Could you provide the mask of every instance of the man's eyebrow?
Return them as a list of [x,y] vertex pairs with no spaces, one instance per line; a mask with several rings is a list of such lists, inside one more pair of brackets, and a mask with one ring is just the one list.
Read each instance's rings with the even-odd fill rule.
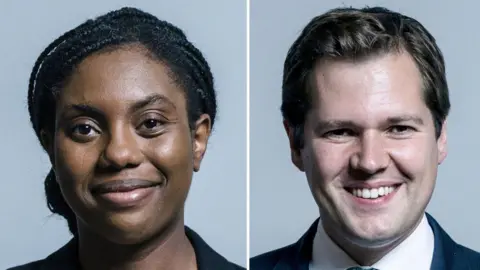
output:
[[349,120],[322,120],[317,122],[315,130],[326,129],[333,129],[343,127],[353,127],[357,126],[353,121]]
[[394,124],[399,124],[401,123],[410,122],[410,121],[415,123],[418,125],[423,125],[425,124],[422,118],[418,116],[412,115],[403,115],[399,116],[391,117],[387,118],[387,123]]
[[[322,130],[342,128],[353,128],[359,126],[354,121],[348,120],[319,120],[315,126],[315,130]],[[421,117],[413,115],[402,115],[400,116],[388,117],[385,122],[390,125],[400,124],[412,121],[418,125],[425,125],[424,121]]]

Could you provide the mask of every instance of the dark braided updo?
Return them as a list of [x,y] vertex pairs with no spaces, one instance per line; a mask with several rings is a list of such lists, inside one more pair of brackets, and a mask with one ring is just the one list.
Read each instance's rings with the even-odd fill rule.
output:
[[[129,45],[138,45],[145,49],[148,56],[167,65],[173,80],[184,90],[187,102],[189,125],[193,129],[195,121],[203,114],[209,114],[212,128],[217,110],[216,97],[212,73],[208,64],[199,50],[188,40],[183,31],[168,22],[160,20],[154,16],[135,8],[122,8],[85,22],[77,27],[67,32],[52,42],[40,55],[35,63],[30,77],[28,95],[28,105],[31,123],[39,140],[41,140],[41,132],[45,131],[53,134],[55,129],[55,114],[58,95],[76,66],[84,59],[95,52],[111,51]],[[61,215],[67,220],[70,232],[77,234],[76,216],[65,201],[63,197],[54,172],[52,168],[45,180],[45,189],[48,208],[53,213]]]

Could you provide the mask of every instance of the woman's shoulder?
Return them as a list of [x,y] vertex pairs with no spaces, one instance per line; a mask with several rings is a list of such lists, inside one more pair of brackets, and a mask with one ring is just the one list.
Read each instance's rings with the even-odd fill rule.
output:
[[40,260],[32,262],[26,264],[20,265],[6,269],[9,270],[38,270],[42,269],[42,265],[43,265],[45,260]]
[[[70,242],[44,259],[17,266],[7,269],[8,270],[54,270],[77,269],[78,263],[78,259],[75,255],[77,252],[75,239],[72,239]],[[244,270],[246,269],[228,260],[214,250],[196,233],[191,229],[185,226],[187,236],[191,241],[197,256],[197,262],[199,265],[199,269],[208,269],[237,270]]]
[[229,262],[231,266],[231,269],[234,270],[246,270],[246,268],[238,265],[231,262]]
[[185,232],[193,247],[197,258],[197,265],[199,269],[211,269],[234,270],[245,270],[245,268],[238,265],[230,261],[224,257],[216,251],[205,242],[202,237],[193,230],[187,226],[185,226]]
[[[9,268],[6,270],[48,270],[46,269],[51,270],[52,268],[46,266],[46,259],[42,260],[36,261],[30,263]],[[223,269],[236,270],[245,270],[246,268],[240,266],[234,263],[228,261],[224,261],[223,265]],[[58,268],[59,270],[64,268]]]
[[77,260],[75,255],[76,253],[76,243],[74,238],[65,245],[45,258],[40,260],[30,262],[25,264],[12,267],[6,270],[54,270],[75,269],[76,265],[74,265]]

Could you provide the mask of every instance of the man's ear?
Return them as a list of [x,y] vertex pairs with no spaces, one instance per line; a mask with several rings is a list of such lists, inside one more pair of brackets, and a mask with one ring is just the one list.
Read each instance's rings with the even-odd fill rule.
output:
[[438,164],[440,164],[444,161],[446,157],[448,152],[447,149],[447,120],[443,120],[445,121],[442,124],[442,126],[440,134],[437,140],[438,158]]
[[211,119],[208,114],[204,114],[196,121],[195,128],[193,135],[193,139],[194,146],[193,144],[194,158],[194,171],[197,172],[200,170],[200,166],[207,148],[208,140],[210,136],[211,132]]
[[301,154],[301,150],[297,148],[297,146],[295,143],[296,139],[295,138],[295,127],[292,127],[285,119],[283,122],[284,128],[287,134],[289,140],[289,144],[291,152],[291,158],[292,162],[299,170],[303,172],[304,171],[304,167],[303,160]]

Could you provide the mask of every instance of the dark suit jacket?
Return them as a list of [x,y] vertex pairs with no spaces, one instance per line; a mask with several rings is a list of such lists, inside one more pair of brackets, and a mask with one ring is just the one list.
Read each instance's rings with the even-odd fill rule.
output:
[[[71,241],[61,248],[44,259],[20,266],[14,267],[6,270],[80,270],[80,267],[77,255],[77,248],[76,239],[72,239]],[[192,244],[196,255],[198,270],[244,270],[246,269],[228,261],[223,257],[212,249],[199,235],[189,228],[185,226],[185,231],[188,238]]]
[[[305,234],[294,244],[275,250],[256,256],[250,260],[250,270],[308,270],[309,264],[311,260],[311,256],[314,236],[315,236],[319,220],[318,218]],[[432,229],[434,234],[434,252],[431,266],[431,270],[480,270],[480,254],[472,250],[458,244],[453,241],[449,236],[431,216],[427,214],[428,222]]]

